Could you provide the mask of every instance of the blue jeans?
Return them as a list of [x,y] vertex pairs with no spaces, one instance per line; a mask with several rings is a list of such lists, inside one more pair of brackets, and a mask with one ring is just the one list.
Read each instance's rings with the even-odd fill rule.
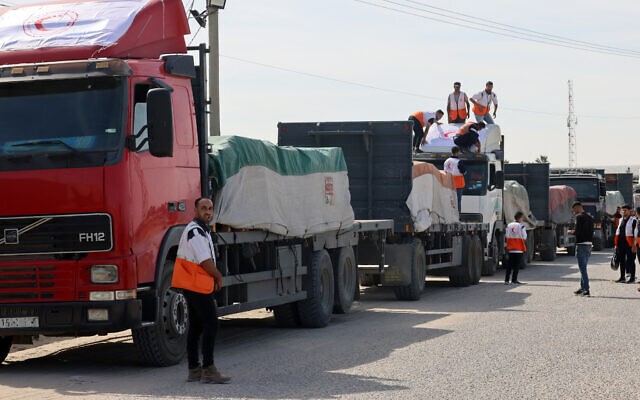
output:
[[589,291],[589,280],[587,270],[587,265],[589,258],[591,254],[592,246],[589,244],[576,244],[576,254],[578,265],[581,275],[581,289],[584,291]]
[[458,210],[460,214],[462,212],[461,207],[462,196],[463,194],[464,188],[465,187],[456,189],[457,196],[457,200]]
[[495,124],[495,123],[490,113],[488,113],[484,115],[479,115],[474,113],[476,120],[479,124],[479,122],[484,122],[487,124]]

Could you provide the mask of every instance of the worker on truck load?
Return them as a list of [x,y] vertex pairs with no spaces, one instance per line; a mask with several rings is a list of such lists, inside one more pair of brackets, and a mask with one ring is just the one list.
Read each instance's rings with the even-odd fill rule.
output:
[[418,151],[421,144],[425,142],[426,134],[433,123],[439,123],[438,121],[444,116],[444,112],[438,109],[435,113],[427,111],[418,111],[413,113],[408,119],[413,122],[413,128],[414,134],[412,147],[413,151]]
[[482,122],[477,123],[475,122],[467,122],[458,130],[453,140],[456,145],[459,146],[462,151],[475,152],[480,152],[481,148],[479,137],[479,131],[485,128],[485,124]]
[[[637,246],[634,238],[637,222],[631,211],[631,206],[627,205],[622,205],[622,219],[617,227],[614,239],[614,244],[617,257],[620,262],[620,278],[614,282],[623,283],[633,283],[635,280],[635,254],[637,250]],[[626,280],[625,272],[629,274],[629,279]]]
[[458,213],[462,212],[461,211],[461,201],[465,184],[464,174],[466,173],[466,169],[463,163],[459,158],[460,150],[457,146],[453,146],[451,150],[451,156],[444,163],[444,171],[453,175],[457,196]]
[[[492,82],[488,80],[484,90],[475,94],[470,100],[474,104],[473,111],[477,122],[485,122],[488,124],[494,124],[494,117],[495,119],[498,106],[498,102],[495,93],[492,92],[493,86]],[[491,117],[490,110],[491,102],[494,106],[493,117]]]
[[467,94],[459,89],[462,87],[460,82],[454,82],[454,91],[448,96],[447,107],[448,123],[464,123],[469,116],[470,105]]
[[[229,382],[231,378],[221,375],[214,364],[214,347],[218,326],[217,307],[212,293],[222,288],[222,276],[216,266],[216,260],[213,242],[211,237],[209,224],[213,216],[213,202],[207,198],[198,198],[195,202],[195,218],[188,224],[183,233],[180,240],[172,278],[172,287],[182,290],[188,306],[189,324],[187,338],[188,374],[187,382],[199,381],[203,383],[213,383],[220,384]],[[199,341],[201,345],[202,364],[200,364]]]
[[508,224],[505,234],[506,242],[506,249],[508,253],[508,260],[505,277],[504,285],[515,284],[522,284],[522,282],[518,281],[518,274],[520,265],[523,259],[523,256],[526,251],[526,243],[527,235],[526,228],[522,223],[525,214],[519,210],[514,216],[515,221]]

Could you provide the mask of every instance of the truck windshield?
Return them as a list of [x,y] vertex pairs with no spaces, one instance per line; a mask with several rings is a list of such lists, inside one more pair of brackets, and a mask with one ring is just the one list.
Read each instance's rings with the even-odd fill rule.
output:
[[552,186],[553,185],[564,185],[572,187],[576,191],[578,200],[585,201],[599,201],[599,192],[598,181],[594,179],[561,179],[551,178],[550,182]]
[[120,151],[124,121],[123,117],[124,103],[124,80],[117,77],[105,77],[85,79],[0,83],[0,170],[16,170],[99,166],[114,162]]

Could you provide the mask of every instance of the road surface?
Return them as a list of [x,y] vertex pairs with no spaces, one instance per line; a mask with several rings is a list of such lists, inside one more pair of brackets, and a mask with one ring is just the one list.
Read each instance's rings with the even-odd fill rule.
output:
[[397,302],[391,291],[379,288],[367,288],[352,314],[334,316],[329,327],[322,329],[279,329],[265,310],[224,319],[215,357],[220,370],[234,378],[230,385],[206,385],[186,382],[186,363],[169,368],[151,368],[140,365],[137,352],[127,332],[108,336],[65,340],[17,349],[0,368],[0,399],[56,399],[66,397],[93,399],[210,399],[313,399],[317,398],[384,399],[640,399],[640,347],[637,342],[640,322],[640,295],[635,284],[616,284],[617,273],[610,270],[605,252],[592,255],[592,298],[574,296],[579,274],[573,257],[561,256],[553,263],[536,262],[520,273],[524,286],[504,286],[501,271],[470,288],[451,288],[445,280],[430,280],[422,299],[417,302]]

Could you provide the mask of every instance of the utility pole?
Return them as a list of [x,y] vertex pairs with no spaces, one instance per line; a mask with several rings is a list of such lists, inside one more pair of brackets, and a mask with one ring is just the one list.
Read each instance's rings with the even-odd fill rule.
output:
[[218,25],[218,8],[208,6],[209,44],[209,100],[210,104],[209,125],[209,136],[220,136],[220,115],[219,72],[219,48]]
[[571,168],[577,168],[577,151],[576,136],[575,127],[578,121],[574,111],[574,107],[573,84],[570,79],[568,82],[568,89],[569,111],[567,121],[568,131],[568,166]]

